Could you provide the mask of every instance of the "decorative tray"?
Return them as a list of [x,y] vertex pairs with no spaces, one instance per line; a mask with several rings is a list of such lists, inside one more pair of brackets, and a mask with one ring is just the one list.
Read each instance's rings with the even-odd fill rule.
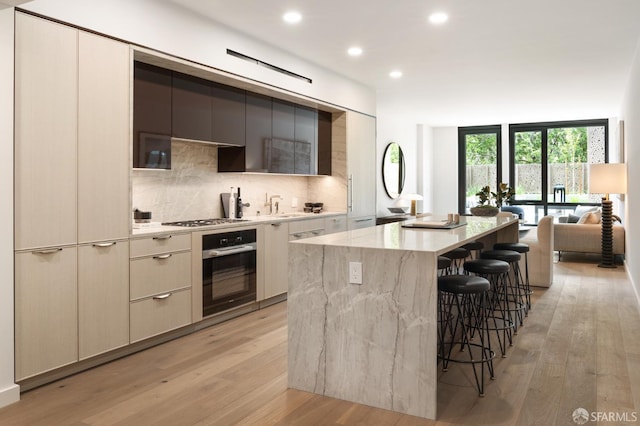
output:
[[445,220],[441,221],[418,221],[407,223],[403,223],[401,226],[405,228],[410,228],[433,229],[452,229],[464,226],[468,223],[464,222],[457,223],[450,223]]

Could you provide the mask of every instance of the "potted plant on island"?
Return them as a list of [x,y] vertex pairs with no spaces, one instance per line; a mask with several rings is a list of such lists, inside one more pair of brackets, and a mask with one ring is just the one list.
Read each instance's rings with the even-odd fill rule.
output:
[[[511,187],[504,183],[500,183],[496,192],[492,192],[488,185],[483,187],[476,195],[478,197],[479,201],[478,205],[470,208],[471,213],[476,216],[496,216],[500,210],[503,203],[508,201],[515,195],[515,191]],[[496,205],[492,205],[492,200],[493,202]]]

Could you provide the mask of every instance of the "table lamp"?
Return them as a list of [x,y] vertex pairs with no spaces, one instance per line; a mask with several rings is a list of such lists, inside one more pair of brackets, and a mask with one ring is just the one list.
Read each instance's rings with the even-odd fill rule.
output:
[[408,199],[411,201],[410,214],[412,216],[416,216],[416,204],[417,200],[423,200],[423,197],[419,194],[413,193],[409,193],[411,194],[405,194],[402,196],[404,199]]
[[626,164],[622,163],[604,163],[600,164],[590,164],[589,169],[589,193],[604,194],[602,201],[602,239],[601,243],[602,251],[602,261],[598,266],[605,268],[616,268],[614,261],[613,246],[613,231],[612,202],[609,198],[609,193],[622,194],[626,193],[627,189]]

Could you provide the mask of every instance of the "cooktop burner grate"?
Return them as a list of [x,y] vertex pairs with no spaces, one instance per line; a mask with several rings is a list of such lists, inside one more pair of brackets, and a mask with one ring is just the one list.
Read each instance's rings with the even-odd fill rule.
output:
[[172,222],[163,222],[162,225],[174,226],[189,227],[194,227],[216,225],[229,223],[244,222],[248,220],[243,219],[219,218],[211,218],[213,219],[208,219],[188,220]]

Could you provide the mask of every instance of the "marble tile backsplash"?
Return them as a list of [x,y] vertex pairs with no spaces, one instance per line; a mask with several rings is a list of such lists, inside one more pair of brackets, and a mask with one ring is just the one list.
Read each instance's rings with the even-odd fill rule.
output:
[[[269,196],[279,195],[284,199],[280,203],[280,212],[302,212],[305,202],[324,202],[326,211],[346,211],[346,205],[344,185],[339,178],[320,176],[316,177],[234,173],[217,173],[217,153],[219,148],[214,145],[173,141],[172,146],[172,170],[132,170],[132,207],[145,211],[152,211],[152,221],[171,221],[217,217],[223,217],[220,193],[229,192],[231,186],[240,187],[243,202],[251,205],[244,210],[246,216],[269,213],[269,206],[265,204]],[[297,208],[292,207],[292,201],[296,197],[298,202]]]

